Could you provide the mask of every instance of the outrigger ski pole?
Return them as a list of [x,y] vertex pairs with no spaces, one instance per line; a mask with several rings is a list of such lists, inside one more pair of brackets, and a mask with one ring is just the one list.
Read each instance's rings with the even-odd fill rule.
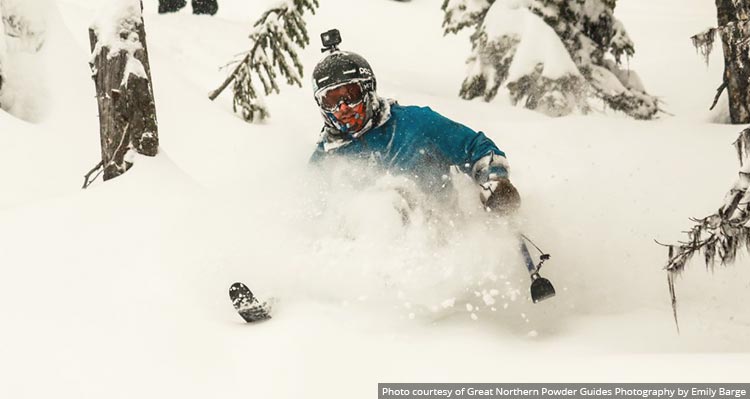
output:
[[[539,272],[543,264],[546,260],[550,259],[550,255],[545,253],[534,244],[529,238],[522,234],[521,233],[520,247],[523,258],[531,278],[531,283],[530,290],[533,303],[537,303],[541,301],[555,296],[555,290],[551,282],[547,279],[540,276]],[[527,241],[535,247],[540,253],[540,260],[538,264],[535,264],[524,241]]]

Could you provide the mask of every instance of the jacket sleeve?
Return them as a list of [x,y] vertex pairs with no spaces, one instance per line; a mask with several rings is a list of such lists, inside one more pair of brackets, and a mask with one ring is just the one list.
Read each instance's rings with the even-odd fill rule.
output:
[[308,163],[313,166],[319,165],[321,161],[325,158],[326,154],[322,142],[319,142],[315,150],[310,157]]
[[504,152],[498,148],[494,142],[481,132],[477,132],[463,125],[453,121],[441,115],[427,107],[422,109],[424,119],[430,121],[425,132],[430,136],[430,140],[441,154],[447,158],[452,164],[458,166],[463,172],[468,174],[479,184],[502,177],[507,178],[509,166]]

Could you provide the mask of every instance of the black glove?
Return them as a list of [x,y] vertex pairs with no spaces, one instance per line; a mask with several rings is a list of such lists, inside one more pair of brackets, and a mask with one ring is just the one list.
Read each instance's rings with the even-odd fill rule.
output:
[[514,213],[520,206],[520,196],[518,192],[511,182],[506,178],[494,178],[481,185],[482,190],[481,197],[482,202],[487,209],[500,215],[506,215]]

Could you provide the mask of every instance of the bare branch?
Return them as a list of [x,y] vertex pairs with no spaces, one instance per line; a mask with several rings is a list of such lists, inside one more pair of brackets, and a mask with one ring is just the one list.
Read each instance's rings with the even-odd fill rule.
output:
[[[241,68],[242,64],[246,63],[250,56],[249,52],[240,63],[235,68],[232,72],[218,88],[213,91],[209,93],[209,99],[213,101],[218,97],[221,93],[235,78],[239,69]],[[255,48],[254,45],[253,52]]]
[[[87,173],[86,172],[84,183],[82,187],[82,189],[84,189],[88,188],[103,171],[103,160],[101,160],[100,162]],[[91,174],[92,174],[97,171],[100,171],[94,177],[90,179]]]
[[717,90],[717,92],[713,101],[709,109],[709,110],[713,110],[717,103],[723,91],[727,88],[727,82],[728,81],[724,80]]

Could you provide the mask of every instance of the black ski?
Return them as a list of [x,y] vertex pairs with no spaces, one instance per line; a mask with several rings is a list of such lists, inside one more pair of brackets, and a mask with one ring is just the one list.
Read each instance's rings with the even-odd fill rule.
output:
[[233,305],[239,314],[247,323],[251,323],[264,320],[271,318],[271,305],[267,302],[260,302],[253,294],[247,286],[239,282],[235,282],[229,289],[229,295]]

